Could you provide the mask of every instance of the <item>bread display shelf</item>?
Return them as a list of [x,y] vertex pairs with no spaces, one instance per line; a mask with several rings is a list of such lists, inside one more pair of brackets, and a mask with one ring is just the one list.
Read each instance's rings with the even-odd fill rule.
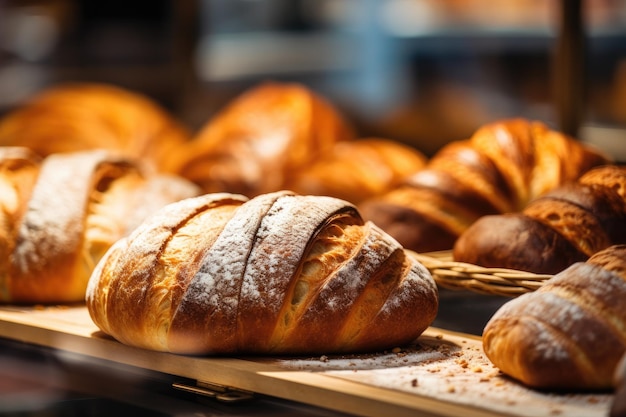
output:
[[531,292],[541,287],[546,280],[550,279],[553,275],[539,274],[503,268],[488,268],[466,263],[452,261],[452,251],[446,251],[423,253],[408,251],[408,253],[423,264],[431,273],[439,286],[455,290],[467,290],[483,294],[515,297],[527,292]]
[[277,358],[247,357],[243,358],[183,356],[134,348],[121,344],[100,332],[91,320],[85,306],[77,306],[23,307],[7,306],[0,308],[0,336],[121,365],[137,367],[171,375],[173,380],[184,378],[195,380],[200,387],[212,384],[304,403],[361,416],[458,416],[479,417],[502,416],[536,417],[560,415],[590,417],[607,415],[613,396],[608,393],[580,394],[569,393],[561,394],[532,391],[504,377],[486,358],[479,338],[430,327],[419,339],[414,346],[373,354]]

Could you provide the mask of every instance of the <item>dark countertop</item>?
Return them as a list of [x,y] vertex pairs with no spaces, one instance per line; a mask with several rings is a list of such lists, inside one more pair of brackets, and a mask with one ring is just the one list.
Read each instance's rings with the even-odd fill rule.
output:
[[173,382],[194,385],[194,381],[186,381],[181,378],[131,367],[111,368],[109,364],[51,349],[0,338],[0,416],[12,417],[101,416],[185,416],[204,417],[227,416],[251,416],[341,417],[345,414],[279,399],[267,397],[256,394],[250,399],[235,403],[230,403],[184,392],[173,388]]

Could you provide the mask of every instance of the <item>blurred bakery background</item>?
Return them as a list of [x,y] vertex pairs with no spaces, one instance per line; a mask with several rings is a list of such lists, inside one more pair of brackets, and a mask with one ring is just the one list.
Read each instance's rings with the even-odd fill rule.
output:
[[[266,80],[301,82],[329,100],[358,128],[361,137],[380,136],[413,146],[431,156],[446,143],[468,137],[483,124],[509,116],[541,120],[565,132],[608,151],[616,160],[626,162],[626,0],[176,0],[0,0],[0,117],[42,89],[68,80],[109,83],[143,93],[155,100],[195,131],[229,102],[244,91]],[[487,318],[507,299],[443,290],[443,302],[435,326],[480,335]],[[8,345],[0,359],[10,376],[24,372],[19,360],[25,347]],[[117,402],[104,407],[100,400],[88,401],[78,395],[89,415],[113,415]],[[112,394],[132,397],[135,380],[130,378]],[[169,415],[162,400],[141,397],[150,407],[161,407],[159,415]],[[271,403],[267,415],[288,415],[293,410]],[[43,381],[59,379],[36,368],[28,371]],[[189,405],[169,402],[170,413],[179,415]],[[97,385],[91,374],[72,382],[83,390],[88,380]],[[299,410],[299,415],[327,415],[316,410]],[[103,382],[108,390],[125,378]],[[28,398],[17,405],[32,404],[32,392]],[[49,362],[52,356],[45,352],[42,359]],[[156,415],[133,410],[134,415]],[[67,406],[75,412],[76,402]]]
[[364,135],[387,137],[412,145],[430,156],[446,142],[466,138],[482,124],[500,118],[514,116],[540,119],[564,131],[608,150],[620,160],[625,159],[626,123],[626,0],[511,0],[504,2],[479,0],[142,0],[133,2],[74,0],[0,0],[0,115],[43,88],[64,81],[91,81],[111,83],[147,94],[169,109],[192,129],[198,128],[237,94],[265,80],[302,82],[334,103]]

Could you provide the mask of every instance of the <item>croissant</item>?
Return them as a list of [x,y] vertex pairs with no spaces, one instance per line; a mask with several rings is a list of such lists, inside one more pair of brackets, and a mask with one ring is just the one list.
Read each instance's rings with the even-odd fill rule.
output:
[[563,183],[577,178],[592,167],[607,163],[609,157],[569,137],[549,129],[544,123],[519,119],[510,119],[492,123],[479,128],[470,139],[449,143],[434,155],[425,166],[389,192],[361,203],[359,207],[364,217],[374,222],[399,241],[405,248],[420,252],[451,249],[459,236],[479,218],[486,215],[520,211],[533,199]]
[[541,389],[585,390],[608,389],[613,387],[615,370],[620,359],[626,352],[626,310],[623,305],[626,298],[626,245],[614,245],[595,254],[585,262],[578,262],[551,278],[537,291],[525,294],[504,304],[493,316],[485,326],[483,334],[484,351],[494,365],[503,372],[529,386]]
[[292,178],[287,183],[287,188],[300,194],[309,195],[326,195],[346,200],[356,204],[374,196],[382,194],[394,187],[405,177],[424,167],[426,160],[426,156],[416,149],[406,145],[391,140],[379,138],[363,138],[358,140],[337,142],[327,154],[322,155],[310,165],[293,174]]
[[579,181],[565,184],[530,202],[522,212],[487,216],[479,219],[460,236],[453,247],[453,256],[456,261],[471,263],[487,267],[498,267],[521,270],[537,273],[555,274],[576,262],[584,261],[593,254],[614,244],[626,243],[626,167],[608,165],[593,169],[582,176]]
[[226,193],[207,194],[168,205],[146,221],[129,236],[117,242],[102,259],[91,277],[86,294],[87,307],[95,325],[122,343],[148,349],[186,354],[303,354],[374,350],[398,346],[413,341],[433,322],[438,308],[438,293],[433,278],[425,267],[406,254],[402,247],[372,223],[364,223],[355,207],[349,203],[332,197],[298,195],[285,190],[261,195],[249,200],[245,196]]
[[105,149],[134,158],[142,158],[150,161],[162,172],[173,172],[171,155],[181,146],[189,140],[191,135],[184,126],[153,100],[138,93],[108,84],[88,83],[66,83],[46,89],[0,119],[0,146],[26,146],[42,156],[58,153],[98,149]]
[[49,303],[83,301],[89,277],[99,259],[114,242],[134,229],[145,217],[166,204],[200,194],[200,190],[190,182],[174,176],[156,173],[129,159],[113,155],[105,151],[88,151],[54,154],[41,158],[29,149],[21,147],[0,147],[0,301],[15,303]]
[[252,196],[283,189],[287,180],[292,173],[307,165],[330,150],[336,142],[355,139],[353,129],[331,104],[302,85],[294,83],[265,82],[243,93],[204,125],[189,144],[178,151],[176,172],[201,186],[205,192],[231,192]]

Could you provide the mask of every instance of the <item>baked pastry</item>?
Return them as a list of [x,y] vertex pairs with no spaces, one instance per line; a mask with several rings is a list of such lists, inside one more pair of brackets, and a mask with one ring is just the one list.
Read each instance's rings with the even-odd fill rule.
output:
[[0,301],[15,303],[50,303],[83,301],[88,279],[98,260],[115,241],[135,228],[145,217],[168,203],[198,195],[200,191],[197,186],[179,177],[156,173],[131,160],[113,155],[104,151],[89,151],[54,154],[42,159],[27,148],[13,147],[0,147]]
[[205,192],[227,192],[243,194],[250,197],[283,189],[288,177],[294,172],[307,165],[330,150],[336,142],[355,139],[353,129],[331,104],[302,85],[293,83],[265,82],[243,93],[203,126],[190,143],[179,152],[177,173],[201,186]]
[[593,254],[614,244],[626,243],[626,166],[607,165],[592,169],[575,182],[564,184],[530,202],[522,212],[482,217],[469,227],[457,240],[453,249],[454,260],[488,267],[499,267],[527,271],[542,274],[556,274],[575,262],[584,261]]
[[483,334],[484,351],[494,365],[506,374],[531,387],[543,389],[585,390],[610,389],[614,383],[613,377],[619,360],[626,352],[626,310],[623,305],[626,298],[626,245],[615,245],[595,254],[585,262],[576,263],[549,280],[537,291],[525,294],[504,304],[494,315],[486,325]]
[[344,141],[336,143],[327,154],[322,155],[309,166],[304,168],[292,176],[287,183],[287,188],[304,195],[326,195],[346,200],[355,204],[383,193],[395,187],[402,179],[424,167],[427,160],[426,156],[415,148],[391,140],[379,138],[364,138],[353,141]]
[[510,119],[492,123],[479,128],[470,139],[449,143],[431,158],[425,168],[410,176],[396,188],[380,196],[361,203],[359,207],[365,218],[376,223],[408,249],[421,252],[451,249],[459,235],[479,218],[486,215],[520,211],[533,199],[563,183],[577,178],[592,167],[606,163],[610,158],[565,135],[550,129],[543,123],[521,119]]
[[191,135],[185,127],[156,102],[138,93],[108,84],[88,83],[69,83],[55,86],[43,91],[0,119],[0,146],[26,146],[45,158],[48,154],[98,149],[106,149],[135,159],[140,158],[148,160],[163,172],[173,172],[171,156],[176,149],[189,140]]
[[437,288],[428,270],[405,253],[402,247],[372,223],[364,223],[354,206],[347,202],[330,197],[298,195],[285,191],[261,195],[249,200],[244,196],[225,193],[208,194],[169,205],[147,220],[128,237],[117,242],[101,261],[91,277],[86,295],[87,307],[95,324],[103,331],[123,343],[148,349],[186,354],[304,354],[377,350],[406,344],[417,338],[434,320],[438,306]]

